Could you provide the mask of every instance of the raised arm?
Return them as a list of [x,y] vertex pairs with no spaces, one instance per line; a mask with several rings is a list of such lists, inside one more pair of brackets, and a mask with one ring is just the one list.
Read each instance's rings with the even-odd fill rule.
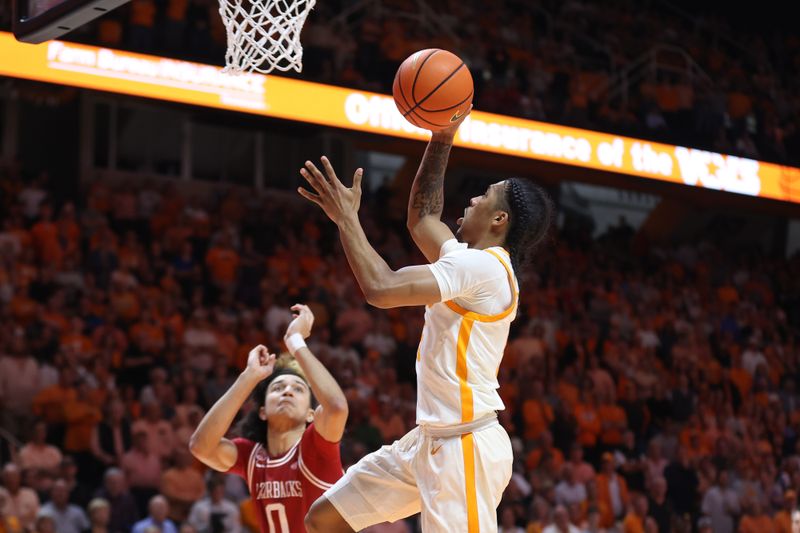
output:
[[322,207],[328,217],[338,225],[341,241],[350,266],[368,302],[372,305],[383,308],[431,304],[440,301],[441,297],[438,285],[435,278],[427,266],[412,266],[393,271],[368,241],[358,218],[358,209],[360,205],[362,169],[358,169],[354,175],[352,188],[346,188],[337,177],[328,159],[323,156],[321,160],[327,177],[322,174],[312,162],[306,161],[306,167],[300,172],[318,194],[313,194],[301,188],[297,190],[302,196]]
[[224,437],[241,407],[258,384],[272,373],[276,358],[275,354],[270,354],[265,346],[259,345],[250,351],[246,368],[223,396],[217,401],[203,418],[190,439],[190,451],[195,457],[208,466],[220,472],[226,472],[236,463],[238,452],[235,444]]
[[407,211],[407,227],[415,243],[429,262],[434,262],[438,259],[442,244],[455,236],[448,226],[441,221],[444,197],[443,188],[445,173],[449,156],[458,127],[470,112],[466,112],[461,119],[445,130],[433,132],[414,180],[410,193]]
[[294,318],[287,328],[284,338],[286,344],[304,372],[313,393],[319,402],[314,415],[314,426],[319,434],[326,440],[330,442],[339,442],[343,434],[348,414],[348,407],[346,397],[334,378],[310,350],[294,336],[299,335],[305,340],[310,334],[314,319],[314,315],[306,305],[296,304],[291,309],[296,313]]

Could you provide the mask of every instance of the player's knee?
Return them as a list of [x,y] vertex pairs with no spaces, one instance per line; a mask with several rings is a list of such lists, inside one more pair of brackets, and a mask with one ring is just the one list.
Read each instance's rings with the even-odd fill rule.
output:
[[322,531],[320,521],[321,523],[321,519],[319,509],[315,501],[309,509],[304,519],[305,526],[308,533],[317,533]]
[[343,531],[352,531],[341,518],[329,502],[323,496],[312,504],[304,519],[305,526],[308,533],[331,533]]

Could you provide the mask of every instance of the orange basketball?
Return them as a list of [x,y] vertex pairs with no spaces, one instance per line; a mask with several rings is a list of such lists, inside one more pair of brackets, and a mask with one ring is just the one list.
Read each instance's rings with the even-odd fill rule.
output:
[[467,66],[459,57],[448,51],[439,49],[424,49],[413,54],[402,63],[396,74],[393,85],[393,94],[396,105],[401,114],[411,123],[421,128],[434,131],[445,128],[462,116],[470,108],[474,90],[472,77]]

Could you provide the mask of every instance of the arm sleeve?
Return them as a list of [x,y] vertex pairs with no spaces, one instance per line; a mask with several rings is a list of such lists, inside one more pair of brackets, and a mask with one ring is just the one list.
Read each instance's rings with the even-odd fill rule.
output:
[[237,459],[233,466],[228,471],[228,473],[239,475],[247,482],[247,473],[249,461],[251,455],[256,443],[247,439],[241,438],[235,438],[233,441],[237,448]]
[[81,529],[86,529],[90,528],[91,524],[86,514],[82,509],[78,508],[78,514],[76,515],[80,524]]
[[483,284],[498,278],[505,280],[506,274],[501,264],[490,255],[480,250],[468,249],[464,243],[458,243],[454,238],[442,244],[440,257],[435,263],[428,265],[439,286],[442,301],[447,301],[456,298],[478,297]]
[[340,455],[340,442],[331,442],[324,439],[316,430],[313,423],[307,428],[301,440],[300,449],[301,472],[312,481],[318,480],[330,485],[338,480],[343,474]]

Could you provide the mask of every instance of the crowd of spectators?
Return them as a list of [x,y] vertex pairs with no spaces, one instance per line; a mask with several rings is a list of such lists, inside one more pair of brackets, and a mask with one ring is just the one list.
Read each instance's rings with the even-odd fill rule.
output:
[[[433,3],[424,9],[414,0],[376,0],[359,7],[353,2],[327,0],[318,2],[304,28],[304,72],[299,76],[308,79],[388,93],[399,62],[418,49],[436,47],[453,50],[465,59],[476,83],[476,109],[669,142],[782,163],[800,164],[800,107],[797,68],[800,63],[800,37],[771,24],[768,32],[748,25],[735,25],[720,15],[693,13],[681,16],[658,7],[658,2],[645,3],[616,0],[607,2],[498,0],[487,10],[484,2],[457,0]],[[226,35],[216,0],[132,0],[129,4],[76,31],[69,38],[107,46],[220,64],[225,58]]]
[[[348,398],[350,414],[341,452],[346,466],[413,427],[415,415],[414,360],[424,314],[417,308],[378,310],[367,307],[340,249],[334,228],[312,205],[263,199],[244,191],[220,191],[207,199],[174,186],[89,184],[78,204],[53,196],[46,174],[26,181],[12,168],[0,178],[0,427],[15,438],[1,439],[0,528],[3,532],[258,531],[246,489],[237,477],[211,475],[188,454],[188,439],[205,411],[221,396],[244,365],[249,349],[260,342],[278,350],[293,302],[306,302],[317,316],[309,346],[339,381]],[[506,408],[499,418],[513,439],[515,470],[498,515],[503,532],[661,532],[702,530],[717,533],[789,533],[800,487],[800,398],[798,394],[800,298],[799,262],[754,252],[736,255],[707,243],[631,252],[631,232],[616,229],[595,242],[580,235],[563,235],[542,249],[534,275],[526,281],[499,378]],[[362,211],[367,235],[393,267],[424,261],[407,238],[401,209],[390,208],[391,195],[378,195],[364,200]],[[374,531],[411,531],[412,523],[398,523]]]

